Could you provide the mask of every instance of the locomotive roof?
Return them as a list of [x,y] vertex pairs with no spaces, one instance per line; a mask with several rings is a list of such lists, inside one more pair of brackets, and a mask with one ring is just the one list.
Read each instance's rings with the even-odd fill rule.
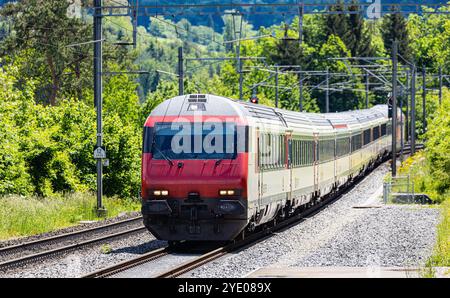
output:
[[[270,120],[278,123],[283,126],[312,125],[319,127],[327,127],[339,125],[353,125],[364,124],[388,117],[388,110],[387,105],[379,105],[370,109],[350,111],[345,112],[321,114],[290,111],[247,102],[234,100],[229,98],[207,94],[188,94],[190,95],[179,96],[166,100],[153,110],[152,116],[182,116],[193,115],[196,111],[201,110],[204,114],[214,116],[229,116],[252,117],[258,120]],[[190,105],[198,105],[199,108],[195,110],[190,109]]]

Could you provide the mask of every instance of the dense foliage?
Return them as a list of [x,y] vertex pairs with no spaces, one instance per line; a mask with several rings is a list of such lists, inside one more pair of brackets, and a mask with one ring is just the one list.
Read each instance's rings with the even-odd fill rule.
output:
[[[84,12],[77,14],[70,13],[69,2],[57,0],[23,0],[17,3],[4,6],[0,11],[0,174],[0,194],[14,194],[50,196],[58,192],[75,192],[95,189],[95,161],[92,156],[95,140],[95,111],[93,106],[92,77],[92,43],[84,43],[92,39],[92,17]],[[220,19],[222,26],[213,28],[196,20],[151,18],[148,27],[138,27],[137,48],[116,45],[132,41],[132,26],[128,18],[104,18],[104,73],[115,72],[114,76],[104,74],[104,121],[105,143],[110,166],[105,168],[105,194],[126,197],[137,197],[139,191],[142,126],[150,111],[162,101],[178,94],[177,77],[164,72],[176,73],[178,47],[183,46],[185,57],[235,57],[236,43],[222,43],[234,39],[233,16],[227,15]],[[242,41],[240,56],[264,57],[266,61],[245,60],[243,64],[244,71],[243,98],[247,99],[256,92],[262,104],[274,106],[275,93],[273,73],[260,70],[266,65],[300,65],[302,70],[324,70],[346,74],[353,83],[353,88],[330,92],[330,108],[332,112],[363,108],[365,102],[364,81],[361,71],[333,58],[364,56],[389,57],[392,37],[399,40],[402,57],[436,72],[440,66],[446,73],[450,57],[450,18],[446,15],[411,16],[407,19],[398,15],[386,16],[382,21],[369,21],[358,15],[337,15],[306,15],[304,21],[304,38],[301,47],[298,41],[298,19],[285,19],[261,28],[258,23],[244,21],[242,37],[265,36],[261,38]],[[238,67],[235,59],[220,62],[186,62],[185,93],[204,92],[239,98]],[[299,110],[299,74],[287,73],[279,75],[279,107],[294,110]],[[303,98],[303,107],[310,112],[325,111],[324,77],[316,76],[305,79]],[[431,132],[439,128],[433,121],[430,125],[429,142],[437,151],[429,155],[439,177],[449,173],[447,161],[438,152],[449,152],[446,144],[437,142],[445,139]],[[370,94],[370,104],[386,103],[387,91],[377,91]],[[431,119],[437,106],[436,95],[430,93],[426,108]],[[443,191],[450,187],[450,182],[444,179],[437,187]],[[421,117],[420,90],[417,95],[419,120]],[[129,73],[136,70],[149,72],[138,76]],[[418,121],[418,134],[423,134],[423,125]],[[442,114],[440,121],[445,124],[449,115]],[[339,82],[337,78],[332,78],[331,84]],[[430,81],[428,87],[432,88],[436,82]]]
[[450,198],[450,116],[450,92],[447,91],[444,96],[444,99],[441,106],[437,108],[437,111],[429,124],[428,133],[426,134],[427,140],[427,149],[425,153],[431,170],[431,181],[430,185],[436,190],[439,195],[446,195]]

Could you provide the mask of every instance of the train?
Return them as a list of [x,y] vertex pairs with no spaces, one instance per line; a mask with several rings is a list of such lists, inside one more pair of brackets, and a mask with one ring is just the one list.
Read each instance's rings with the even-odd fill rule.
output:
[[[144,124],[143,139],[141,200],[144,225],[155,237],[173,244],[182,241],[230,241],[262,227],[273,224],[320,202],[327,196],[345,187],[368,169],[391,153],[393,128],[387,105],[378,105],[370,109],[335,113],[319,114],[290,111],[209,94],[189,94],[165,100],[152,111]],[[405,125],[399,120],[396,128],[398,137]],[[402,119],[402,111],[398,110],[398,119]],[[396,146],[400,147],[402,141],[399,137]]]

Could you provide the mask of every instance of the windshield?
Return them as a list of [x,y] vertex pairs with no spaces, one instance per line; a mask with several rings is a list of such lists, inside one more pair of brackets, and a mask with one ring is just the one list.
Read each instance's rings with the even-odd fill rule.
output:
[[236,125],[227,123],[156,123],[151,150],[154,159],[172,159],[176,160],[185,159],[235,159],[237,151],[237,138]]

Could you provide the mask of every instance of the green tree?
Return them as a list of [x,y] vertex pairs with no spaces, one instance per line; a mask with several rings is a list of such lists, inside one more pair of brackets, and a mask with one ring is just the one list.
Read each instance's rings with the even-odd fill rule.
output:
[[[333,35],[338,36],[345,42],[346,42],[350,32],[349,27],[348,16],[342,13],[333,13],[325,15],[325,20],[327,37]],[[340,0],[336,2],[336,5],[334,5],[330,8],[331,12],[340,12],[344,11],[344,1]]]
[[[363,15],[358,13],[353,13],[348,16],[348,21],[349,25],[348,28],[349,32],[346,36],[346,46],[350,51],[353,57],[369,57],[375,54],[374,50],[372,47],[372,39],[367,24],[364,20]],[[352,0],[352,6],[350,6],[349,10],[354,12],[359,11],[360,7],[357,5],[358,1]]]
[[383,21],[382,32],[383,39],[385,47],[389,55],[392,51],[392,47],[393,41],[398,41],[398,53],[410,62],[412,58],[410,48],[410,38],[407,27],[407,22],[405,18],[402,14],[398,13],[392,13],[384,17]]
[[89,46],[67,47],[71,44],[87,41],[91,31],[90,26],[85,24],[81,19],[68,16],[69,2],[56,0],[24,0],[12,4],[8,4],[1,10],[1,14],[11,20],[13,34],[9,35],[2,48],[4,53],[14,56],[19,51],[28,50],[28,63],[22,72],[31,78],[39,78],[41,87],[37,90],[38,100],[55,106],[59,93],[63,90],[63,94],[81,96],[83,87],[87,84],[89,65],[91,61],[88,52]]

